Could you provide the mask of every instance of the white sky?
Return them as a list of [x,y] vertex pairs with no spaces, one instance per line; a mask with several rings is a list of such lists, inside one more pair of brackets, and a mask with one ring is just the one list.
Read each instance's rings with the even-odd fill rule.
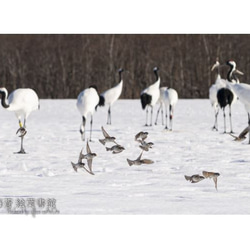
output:
[[152,1],[146,0],[142,1],[136,0],[117,1],[113,0],[93,0],[89,1],[81,0],[73,0],[69,1],[61,0],[45,0],[41,1],[23,0],[14,0],[8,1],[0,0],[1,7],[0,24],[0,32],[3,33],[249,33],[249,9],[246,1],[242,0],[234,1],[230,0],[226,1],[211,0],[207,1],[189,0],[190,1],[180,0],[156,0]]

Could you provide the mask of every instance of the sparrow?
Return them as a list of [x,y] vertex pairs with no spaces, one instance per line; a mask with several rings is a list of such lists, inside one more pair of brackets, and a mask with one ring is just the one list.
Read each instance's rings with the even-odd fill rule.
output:
[[217,189],[217,177],[221,175],[218,173],[204,171],[202,173],[205,178],[213,178],[213,182],[214,180],[216,191]]
[[88,141],[87,142],[87,148],[86,146],[87,153],[86,155],[82,155],[82,159],[87,159],[87,163],[89,168],[89,171],[94,174],[92,171],[92,164],[93,158],[97,156],[96,153],[92,153],[89,146]]
[[142,144],[139,146],[142,150],[146,151],[150,150],[148,149],[153,147],[152,146],[155,144],[151,142],[147,143],[146,141],[142,140],[136,140]]
[[24,137],[25,136],[27,132],[25,128],[24,127],[20,127],[17,131],[16,133],[17,135],[20,131],[20,136],[18,137]]
[[104,130],[103,126],[101,127],[104,137],[106,138],[102,139],[99,139],[100,142],[104,145],[108,142],[115,142],[113,143],[117,144],[115,141],[116,138],[114,137],[110,137],[108,133]]
[[128,161],[129,166],[135,165],[150,164],[151,164],[155,162],[149,159],[141,159],[141,158],[143,151],[142,151],[138,158],[135,160],[133,160],[127,159],[127,163]]
[[141,139],[143,141],[147,138],[148,134],[148,132],[144,132],[143,131],[139,132],[139,133],[135,135],[135,141],[138,141],[136,140]]
[[242,141],[246,139],[247,132],[248,134],[250,130],[250,125],[246,127],[239,135],[240,136],[236,136],[230,133],[229,134],[236,139],[233,140],[235,141]]
[[72,162],[71,163],[73,168],[77,173],[77,169],[79,168],[83,168],[84,169],[90,174],[94,175],[94,174],[91,169],[89,170],[85,167],[85,163],[82,162],[82,159],[84,159],[84,155],[82,153],[82,149],[81,152],[80,151],[78,162],[76,164]]
[[196,183],[201,181],[206,178],[202,176],[201,176],[197,174],[196,175],[188,176],[184,175],[186,176],[184,176],[186,180],[191,182],[192,183]]
[[108,151],[114,151],[111,153],[116,154],[121,152],[126,149],[120,145],[116,144],[118,145],[115,145],[109,148],[107,146],[106,149]]

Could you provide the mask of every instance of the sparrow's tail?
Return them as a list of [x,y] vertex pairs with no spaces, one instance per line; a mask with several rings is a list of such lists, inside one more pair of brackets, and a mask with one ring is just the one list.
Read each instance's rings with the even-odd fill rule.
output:
[[105,143],[105,139],[99,139],[100,143],[102,143],[104,146],[106,142]]
[[131,166],[135,163],[131,160],[127,159],[127,161],[129,165],[130,166]]
[[106,147],[107,152],[108,151],[112,151],[111,148]]
[[239,138],[231,133],[228,134],[230,135],[234,138],[237,139]]
[[71,163],[73,168],[77,173],[77,166],[76,168],[77,164],[74,164],[72,161]]
[[190,176],[186,176],[185,174],[185,178],[187,181],[191,181],[191,177]]
[[139,147],[143,150],[145,151],[149,151],[150,150],[146,147],[140,145]]

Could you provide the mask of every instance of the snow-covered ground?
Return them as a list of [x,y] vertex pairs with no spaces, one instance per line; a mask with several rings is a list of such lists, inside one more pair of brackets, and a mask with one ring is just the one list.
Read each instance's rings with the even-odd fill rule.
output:
[[[76,174],[71,165],[71,161],[76,162],[82,147],[86,150],[86,142],[82,142],[79,131],[81,118],[76,107],[76,100],[41,100],[41,109],[32,113],[27,122],[27,134],[24,139],[25,155],[15,154],[20,148],[20,138],[15,134],[19,124],[13,113],[0,108],[0,120],[1,126],[0,141],[1,145],[0,156],[0,191],[2,200],[8,198],[16,199],[21,198],[55,198],[57,208],[61,214],[198,214],[250,214],[250,147],[248,143],[248,139],[242,142],[235,142],[231,136],[223,133],[223,126],[222,111],[219,115],[219,133],[211,130],[214,120],[214,114],[208,100],[186,100],[178,101],[175,112],[173,132],[167,132],[162,125],[145,127],[145,111],[141,110],[140,100],[117,100],[112,109],[112,125],[106,125],[107,113],[107,107],[99,108],[94,116],[93,131],[93,140],[90,144],[90,149],[98,155],[93,161],[94,177],[81,169]],[[141,151],[134,139],[135,134],[141,131],[147,131],[149,135],[147,141],[153,142],[154,146],[150,151],[143,154],[143,158],[149,158],[156,163],[149,165],[129,166],[126,159],[136,159]],[[118,143],[126,148],[120,155],[107,152],[105,148],[98,140],[102,138],[101,125],[112,136],[116,137]],[[238,101],[232,108],[233,127],[237,135],[247,126],[247,115],[242,104]],[[201,174],[203,170],[219,172],[217,192],[212,179],[207,179],[195,184],[186,181],[183,175]],[[87,119],[86,137],[89,138],[89,119]],[[2,206],[0,213],[7,213]],[[155,107],[154,118],[156,113]]]

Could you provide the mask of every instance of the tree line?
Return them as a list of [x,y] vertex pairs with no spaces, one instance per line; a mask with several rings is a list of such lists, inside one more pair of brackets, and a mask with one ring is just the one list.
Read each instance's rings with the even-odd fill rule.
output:
[[[216,72],[210,72],[217,56],[222,64],[231,58],[237,62],[237,68],[245,73],[241,81],[250,83],[250,35],[228,34],[81,34],[62,34],[58,35],[32,34],[1,34],[0,39],[0,86],[7,88],[9,92],[19,87],[29,87],[35,89],[40,98],[76,98],[81,91],[91,85],[96,85],[100,93],[113,86],[118,82],[118,69],[123,68],[124,87],[121,98],[132,99],[139,98],[142,90],[155,81],[153,70],[155,66],[160,68],[159,75],[161,79],[161,86],[168,86],[176,89],[180,98],[208,98],[208,89],[214,82]],[[227,68],[223,68],[222,77],[226,78]]]

